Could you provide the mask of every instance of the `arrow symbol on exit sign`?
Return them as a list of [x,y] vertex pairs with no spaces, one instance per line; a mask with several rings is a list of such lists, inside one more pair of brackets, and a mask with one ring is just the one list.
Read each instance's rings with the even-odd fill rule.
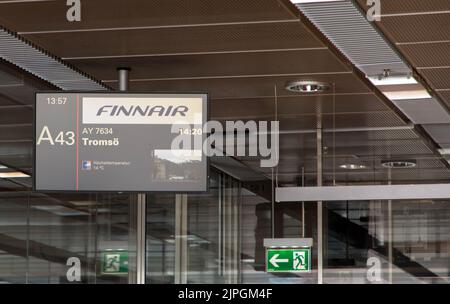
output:
[[289,262],[289,259],[278,259],[279,255],[280,254],[274,254],[270,260],[269,260],[271,264],[275,267],[279,267],[277,263],[285,263]]

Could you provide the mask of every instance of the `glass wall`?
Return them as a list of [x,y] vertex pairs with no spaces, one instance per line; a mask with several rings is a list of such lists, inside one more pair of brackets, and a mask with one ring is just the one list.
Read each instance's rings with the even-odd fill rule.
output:
[[[239,182],[223,173],[214,170],[211,175],[211,186],[208,194],[187,195],[185,214],[177,202],[177,195],[164,195],[152,196],[147,206],[147,283],[279,283],[318,283],[317,204],[313,202],[274,203],[274,236],[278,238],[313,238],[312,257],[312,272],[307,274],[271,274],[265,272],[265,255],[263,239],[272,237],[272,204],[270,198],[270,183],[261,181],[256,184]],[[403,283],[448,283],[450,267],[449,242],[449,228],[450,209],[446,200],[387,201],[347,201],[325,202],[323,209],[323,283],[328,284],[333,283],[370,284]],[[183,225],[174,218],[176,214],[187,219],[186,230],[177,235]],[[264,183],[269,187],[267,192],[263,188]],[[177,244],[177,238],[183,241]]]
[[448,221],[450,209],[447,201],[394,201],[328,202],[325,209],[326,225],[325,233],[326,239],[324,281],[328,283],[448,283],[450,267],[450,257],[448,253],[449,239],[449,228]]
[[240,185],[237,180],[215,170],[211,170],[208,193],[184,195],[183,194],[151,195],[147,201],[147,283],[230,283],[239,281],[240,255],[239,233],[240,213]]
[[146,283],[150,284],[155,283],[174,283],[175,277],[175,194],[156,194],[148,196],[146,217],[147,221],[146,228]]
[[[210,190],[204,194],[168,194],[150,195],[147,204],[147,274],[146,283],[317,283],[317,270],[304,274],[293,274],[285,275],[265,273],[265,251],[263,239],[272,237],[272,206],[275,211],[273,236],[281,238],[317,238],[316,203],[304,203],[272,204],[271,182],[267,179],[251,183],[243,183],[219,170],[211,170]],[[313,269],[317,269],[317,251],[313,245],[312,254]]]
[[135,248],[129,246],[129,241],[132,237],[130,233],[129,209],[130,199],[128,195],[61,195],[47,196],[23,192],[0,192],[0,222],[2,227],[0,235],[0,281],[7,283],[128,283],[129,269],[128,261],[135,253]]

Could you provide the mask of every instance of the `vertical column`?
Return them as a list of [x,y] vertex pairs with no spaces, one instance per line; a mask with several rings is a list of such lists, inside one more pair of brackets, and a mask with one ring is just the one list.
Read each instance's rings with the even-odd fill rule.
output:
[[232,237],[231,241],[232,251],[231,260],[232,258],[231,283],[234,284],[238,284],[239,268],[239,260],[240,256],[239,251],[239,216],[238,218],[239,212],[239,186],[238,182],[230,178],[230,186],[232,195],[231,200],[232,206],[231,210],[232,214]]
[[221,173],[219,179],[219,218],[218,223],[219,227],[218,266],[218,275],[222,277],[223,283],[228,284],[235,284],[240,282],[240,269],[241,235],[240,231],[241,201],[241,189],[240,183],[236,181],[231,177]]
[[223,219],[222,219],[224,228],[223,229],[223,245],[224,249],[222,257],[223,261],[223,270],[224,282],[227,284],[235,284],[239,282],[240,256],[240,241],[239,222],[240,211],[239,207],[240,201],[240,194],[239,183],[229,176],[224,175],[223,192]]
[[237,182],[237,191],[236,202],[237,206],[236,211],[236,246],[236,279],[235,283],[240,284],[241,284],[242,275],[241,262],[241,251],[242,237],[241,230],[242,202],[242,186],[241,182]]
[[[129,283],[140,284],[145,284],[145,275],[146,271],[145,260],[146,247],[145,249],[146,239],[146,194],[137,194],[137,198],[133,199],[129,210],[130,216],[130,225],[135,229],[129,229],[136,232],[136,241],[135,245],[136,251],[136,259],[134,264],[136,267],[136,272],[130,270]],[[118,67],[118,71],[119,91],[129,91],[129,76],[130,68],[122,67]],[[135,204],[135,206],[131,205]]]
[[[393,229],[392,208],[392,200],[388,200],[388,262],[389,260],[388,269],[388,279],[390,284],[394,283],[393,282]],[[388,183],[390,186],[391,182],[391,169],[388,169]]]
[[233,237],[232,232],[233,234],[232,207],[232,187],[231,178],[227,175],[225,186],[225,226],[226,236],[225,243],[226,251],[225,262],[226,260],[225,268],[226,280],[226,284],[232,284],[233,262],[232,253],[233,255]]
[[136,246],[136,276],[136,284],[145,284],[146,266],[146,194],[137,194],[137,208],[135,208],[136,212],[137,221],[136,222],[137,226],[136,233],[136,237],[137,241]]
[[186,284],[187,282],[188,259],[187,244],[187,194],[176,194],[175,197],[176,204],[175,215],[175,280],[174,284]]
[[[322,223],[323,217],[323,210],[322,201],[317,201],[317,236],[318,258],[318,264],[317,268],[318,272],[318,284],[323,284],[323,227]],[[320,107],[319,105],[317,113],[317,127],[316,131],[317,147],[316,155],[317,159],[316,165],[317,169],[317,186],[320,187],[323,185],[322,172],[322,155],[323,135],[322,116]]]
[[223,276],[223,260],[222,262],[223,256],[222,252],[223,248],[223,242],[222,235],[223,237],[222,210],[222,178],[223,174],[219,174],[218,181],[218,274],[219,276]]
[[[302,213],[301,217],[302,225],[302,238],[305,238],[305,203],[303,200],[301,204]],[[304,167],[302,167],[302,187],[305,187],[305,174]]]

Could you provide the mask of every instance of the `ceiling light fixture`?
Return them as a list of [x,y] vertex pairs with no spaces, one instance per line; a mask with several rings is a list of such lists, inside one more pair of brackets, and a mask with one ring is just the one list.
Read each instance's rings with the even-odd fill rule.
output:
[[0,178],[19,178],[30,177],[30,176],[22,172],[18,172],[19,171],[15,172],[0,172]]
[[448,148],[444,148],[446,149],[438,149],[438,152],[442,155],[450,155],[450,149]]
[[299,93],[318,93],[327,91],[330,87],[330,85],[326,83],[314,81],[292,81],[294,82],[290,82],[286,85],[286,89],[289,91]]
[[343,169],[355,170],[360,169],[364,169],[368,168],[364,165],[356,164],[345,164],[338,166]]
[[381,163],[382,166],[386,168],[412,168],[416,167],[417,163],[415,160],[383,160]]
[[328,2],[344,1],[346,0],[289,0],[292,2],[290,3],[296,4],[311,3]]
[[411,76],[390,76],[386,77],[374,76],[369,76],[368,78],[372,83],[373,84],[377,86],[400,85],[411,84],[416,84],[418,83],[416,79]]

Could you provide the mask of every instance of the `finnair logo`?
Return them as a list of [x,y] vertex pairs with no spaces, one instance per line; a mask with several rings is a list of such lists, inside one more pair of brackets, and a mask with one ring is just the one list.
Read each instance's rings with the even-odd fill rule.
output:
[[190,111],[188,107],[183,105],[175,106],[171,105],[167,107],[158,105],[152,107],[148,106],[142,107],[138,105],[125,106],[113,105],[104,105],[97,110],[96,116],[159,116],[170,116],[174,117],[179,116],[185,117],[187,112]]
[[157,97],[84,97],[82,101],[82,119],[84,124],[172,124],[177,120],[181,120],[186,123],[193,124],[202,124],[203,111],[203,99],[199,97],[174,98],[168,97],[161,98]]

